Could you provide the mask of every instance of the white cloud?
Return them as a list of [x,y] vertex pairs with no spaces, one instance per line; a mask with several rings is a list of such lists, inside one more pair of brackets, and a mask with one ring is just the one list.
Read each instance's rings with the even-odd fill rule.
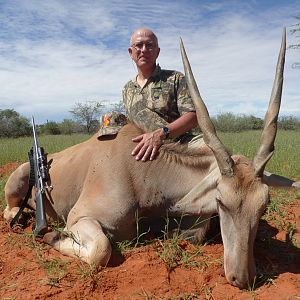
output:
[[[263,1],[246,3],[235,1],[201,1],[197,2],[191,1],[143,1],[143,10],[133,1],[38,1],[19,1],[15,0],[0,4],[0,24],[3,29],[0,34],[0,109],[12,108],[29,117],[34,112],[37,122],[42,122],[47,119],[58,120],[70,116],[68,112],[75,102],[89,100],[107,100],[113,102],[121,101],[121,90],[126,81],[134,76],[135,69],[128,56],[127,51],[130,33],[139,26],[147,26],[153,28],[160,38],[161,54],[159,60],[162,67],[182,70],[178,44],[179,35],[183,38],[193,70],[203,97],[206,101],[211,114],[230,110],[235,113],[252,113],[258,115],[264,114],[271,91],[279,48],[282,28],[293,23],[291,12],[297,11],[297,2],[292,1],[288,4],[284,1],[277,1],[275,7],[261,8]],[[298,59],[296,51],[289,50],[287,55],[282,109],[282,113],[300,115],[299,82],[300,70],[289,68],[291,64]],[[289,35],[288,44],[292,41]]]

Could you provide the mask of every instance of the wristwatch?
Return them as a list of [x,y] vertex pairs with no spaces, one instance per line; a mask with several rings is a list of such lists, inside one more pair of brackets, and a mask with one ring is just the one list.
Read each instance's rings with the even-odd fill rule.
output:
[[168,138],[170,133],[170,129],[168,127],[164,126],[163,128],[162,126],[162,129],[166,139]]

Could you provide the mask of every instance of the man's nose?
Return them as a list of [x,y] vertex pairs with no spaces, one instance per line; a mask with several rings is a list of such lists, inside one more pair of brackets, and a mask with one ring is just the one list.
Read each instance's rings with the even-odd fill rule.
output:
[[149,48],[147,48],[147,44],[143,43],[141,49],[141,51],[145,51]]

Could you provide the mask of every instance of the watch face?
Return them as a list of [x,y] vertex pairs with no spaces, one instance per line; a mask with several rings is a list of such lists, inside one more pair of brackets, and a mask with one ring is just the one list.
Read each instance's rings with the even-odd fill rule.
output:
[[167,127],[163,127],[163,131],[166,136],[166,138],[169,134],[169,128]]

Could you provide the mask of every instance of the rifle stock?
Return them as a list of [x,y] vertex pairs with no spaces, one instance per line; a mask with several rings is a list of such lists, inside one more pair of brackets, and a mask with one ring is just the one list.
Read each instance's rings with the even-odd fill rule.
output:
[[43,235],[47,232],[48,226],[45,211],[44,202],[43,198],[44,196],[42,192],[37,190],[35,197],[36,205],[36,223],[33,230],[34,235]]

